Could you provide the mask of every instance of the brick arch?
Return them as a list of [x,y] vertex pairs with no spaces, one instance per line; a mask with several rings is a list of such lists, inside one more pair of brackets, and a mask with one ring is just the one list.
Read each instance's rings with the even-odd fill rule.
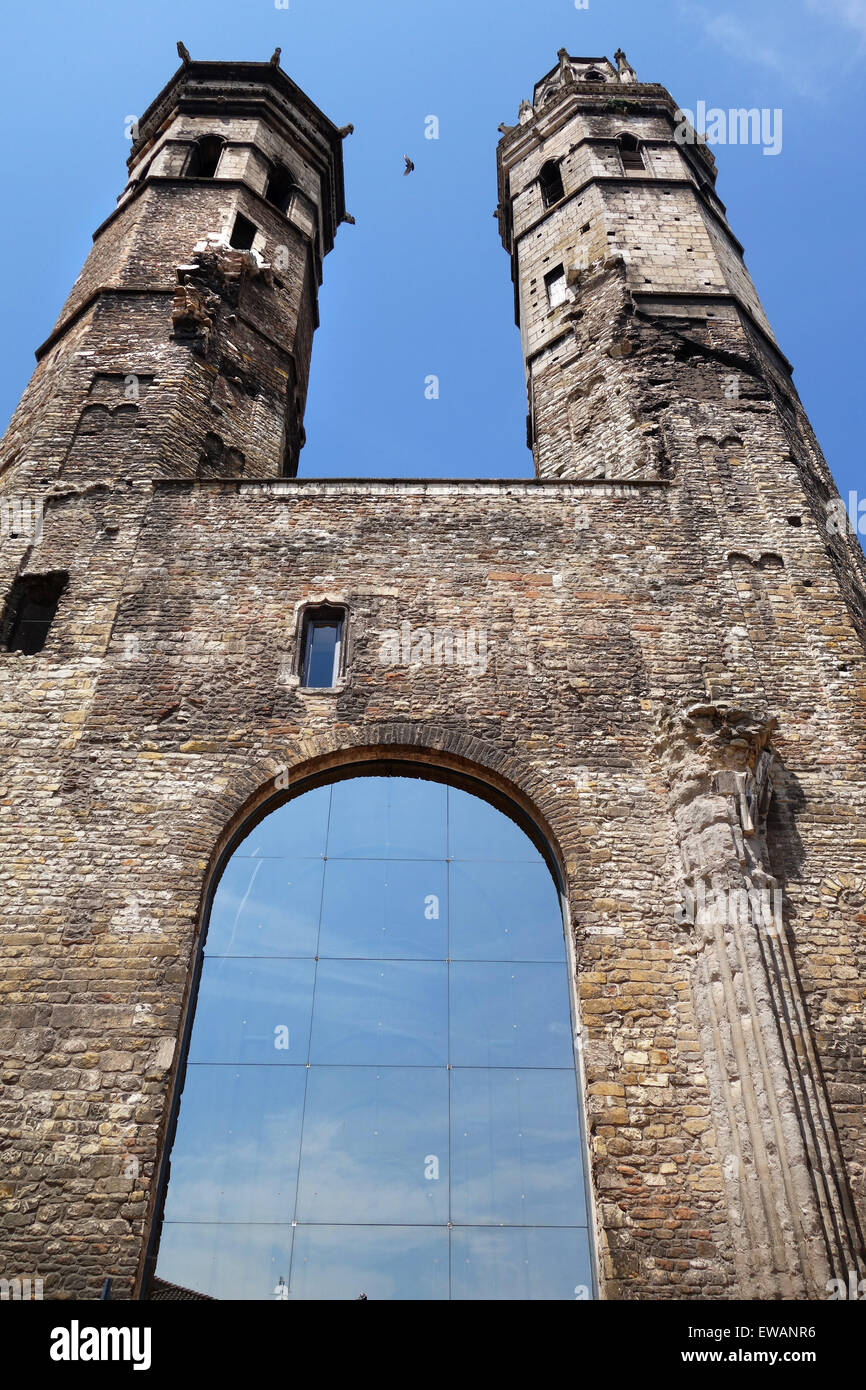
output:
[[[570,890],[589,845],[569,834],[570,786],[553,785],[543,768],[473,735],[435,726],[402,723],[364,726],[341,737],[333,731],[302,739],[264,754],[229,779],[229,785],[207,809],[207,822],[222,826],[204,872],[177,1038],[166,1094],[166,1106],[159,1133],[157,1173],[150,1192],[141,1257],[134,1285],[139,1293],[151,1277],[159,1212],[167,1176],[166,1162],[171,1151],[179,1095],[178,1082],[186,1063],[185,1043],[190,1021],[190,1007],[197,991],[198,964],[213,890],[240,837],[259,819],[305,790],[351,775],[366,764],[426,766],[446,781],[453,780],[481,797],[488,788],[495,806],[498,796],[515,804],[532,824],[558,869],[567,941],[571,941],[569,984],[576,1020],[581,1018],[581,1003],[577,989],[577,963],[571,931]],[[599,1289],[603,1288],[606,1239],[595,1218],[592,1162],[586,1136],[589,1126],[588,1091],[581,1090],[585,1175],[591,1206],[592,1261]],[[277,787],[277,779],[288,773],[288,787]]]
[[229,775],[227,787],[209,807],[207,814],[213,836],[195,919],[202,931],[211,890],[237,841],[258,820],[301,791],[341,776],[352,776],[352,768],[377,763],[408,763],[448,778],[449,773],[475,781],[482,796],[484,788],[519,807],[549,849],[567,893],[588,846],[570,833],[573,787],[550,784],[543,768],[471,734],[425,724],[404,723],[358,728],[343,735],[330,731],[276,748]]
[[332,731],[275,749],[229,780],[227,788],[210,809],[209,819],[221,826],[204,875],[199,915],[202,922],[210,885],[242,832],[284,801],[321,782],[335,780],[364,765],[406,762],[439,774],[470,778],[495,794],[514,802],[534,825],[552,853],[566,886],[576,867],[569,852],[568,813],[565,796],[548,782],[540,768],[471,734],[421,724],[403,723],[369,727],[354,731],[348,739]]

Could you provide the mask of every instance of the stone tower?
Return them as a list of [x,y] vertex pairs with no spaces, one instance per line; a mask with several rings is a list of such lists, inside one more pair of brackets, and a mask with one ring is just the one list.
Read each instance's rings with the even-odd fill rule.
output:
[[[94,233],[94,246],[48,340],[37,351],[38,368],[5,441],[19,488],[43,487],[60,480],[70,488],[178,476],[292,477],[296,473],[323,256],[331,249],[338,224],[344,217],[340,134],[279,68],[268,64],[194,63],[183,66],[138,121],[128,165],[130,176],[113,212]],[[74,412],[77,424],[71,438],[49,429],[43,404],[47,392],[55,410]]]
[[[534,481],[296,479],[320,266],[344,213],[340,131],[273,65],[186,62],[141,119],[126,187],[68,300],[2,445],[4,742],[2,814],[2,1126],[9,1139],[0,1218],[3,1277],[42,1277],[45,1294],[95,1297],[108,1274],[119,1297],[148,1296],[175,1096],[182,1080],[200,944],[216,877],[243,826],[294,792],[363,768],[456,778],[530,818],[558,865],[574,954],[599,1294],[611,1298],[827,1297],[827,1280],[863,1274],[864,1075],[866,583],[863,560],[715,190],[715,163],[663,87],[639,82],[625,58],[572,58],[564,51],[499,142],[499,225],[512,268],[526,370]],[[306,687],[300,657],[306,611],[326,603],[346,614],[345,661],[331,689]],[[385,662],[382,635],[408,630],[485,633],[485,663],[416,648]]]

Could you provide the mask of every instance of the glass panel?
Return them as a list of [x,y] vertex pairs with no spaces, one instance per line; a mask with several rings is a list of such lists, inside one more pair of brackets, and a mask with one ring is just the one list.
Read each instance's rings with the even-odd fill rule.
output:
[[363,957],[433,959],[444,960],[447,955],[447,888],[446,867],[442,862],[329,859],[326,866],[319,957]]
[[290,1222],[294,1209],[306,1073],[306,1067],[242,1067],[192,1065],[187,1069],[171,1163],[171,1182],[166,1203],[166,1221]]
[[205,950],[208,955],[247,956],[312,956],[316,954],[324,868],[324,859],[254,859],[237,856],[230,861],[220,881],[213,903]]
[[307,1060],[315,964],[313,960],[261,960],[212,956],[204,960],[189,1057],[192,1062],[255,1063],[285,1064],[303,1063]]
[[348,1064],[447,1065],[447,967],[444,962],[420,962],[321,960],[318,965],[316,1000],[310,1058],[313,1063]]
[[328,688],[334,686],[336,674],[336,660],[342,625],[341,619],[314,619],[310,618],[306,626],[306,646],[303,685],[312,688]]
[[346,857],[424,859],[445,857],[446,786],[413,778],[354,778],[333,786],[332,808],[327,852],[330,857]]
[[450,968],[450,1059],[453,1066],[488,1067],[575,1067],[568,996],[566,965],[528,963],[519,964],[454,962]]
[[250,832],[228,863],[214,896],[167,1194],[158,1275],[185,1288],[223,1298],[284,1299],[297,1299],[420,1298],[573,1299],[591,1294],[590,1259],[566,954],[558,892],[543,857],[517,824],[468,793],[420,779],[369,776],[315,789],[278,808]]
[[518,863],[466,862],[450,864],[450,954],[452,958],[496,960],[532,960],[563,961],[566,955],[558,893],[545,863]]
[[449,1298],[448,1230],[419,1227],[330,1226],[310,1227],[299,1226],[295,1233],[291,1286],[291,1298],[329,1300],[357,1300],[362,1292],[371,1300],[440,1300]]
[[234,856],[275,857],[316,857],[324,855],[332,787],[327,786],[312,790],[279,807],[264,818],[240,844],[234,852]]
[[541,861],[542,857],[524,831],[513,821],[488,803],[473,795],[452,787],[448,789],[449,836],[449,854],[451,858],[532,862]]
[[181,1224],[165,1222],[162,1230],[157,1267],[158,1277],[187,1289],[219,1299],[242,1300],[276,1300],[279,1278],[288,1284],[292,1230],[291,1226],[261,1225]]
[[380,1222],[390,1224],[444,1224],[448,1219],[448,1072],[443,1068],[310,1067],[300,1167],[297,1219],[302,1222]]
[[453,1229],[451,1237],[451,1298],[461,1300],[581,1300],[592,1296],[591,1262],[587,1230],[557,1229]]
[[454,1069],[451,1074],[451,1191],[451,1218],[455,1223],[488,1224],[586,1225],[586,1214],[577,1108],[576,1080],[573,1070],[542,1071],[468,1070]]

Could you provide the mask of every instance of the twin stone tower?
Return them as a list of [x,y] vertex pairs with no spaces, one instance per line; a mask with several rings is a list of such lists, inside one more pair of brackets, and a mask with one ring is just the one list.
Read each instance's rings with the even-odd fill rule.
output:
[[[661,85],[639,82],[625,59],[573,58],[563,51],[498,143],[499,231],[510,260],[526,376],[533,481],[296,478],[322,263],[345,213],[341,131],[273,64],[186,61],[140,119],[119,204],[101,226],[0,448],[3,697],[2,858],[0,1277],[43,1280],[43,1297],[97,1297],[107,1275],[117,1298],[149,1296],[168,1153],[208,902],[228,850],[252,819],[301,790],[363,770],[451,779],[529,817],[559,867],[571,943],[598,1295],[609,1298],[827,1298],[831,1279],[863,1278],[866,895],[866,574],[860,550],[718,198],[714,160]],[[342,615],[341,660],[326,688],[305,680],[304,625],[321,609]],[[383,662],[384,632],[450,635]],[[461,660],[460,633],[484,634],[486,661]]]

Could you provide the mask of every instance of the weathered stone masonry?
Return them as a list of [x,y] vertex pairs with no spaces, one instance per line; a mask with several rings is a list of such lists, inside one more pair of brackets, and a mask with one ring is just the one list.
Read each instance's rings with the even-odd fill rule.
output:
[[[42,1275],[46,1297],[95,1297],[108,1273],[120,1298],[146,1293],[148,1236],[158,1216],[157,1180],[204,902],[223,850],[247,817],[311,778],[363,764],[423,765],[474,777],[522,805],[549,839],[564,871],[577,968],[601,1293],[608,1298],[823,1297],[829,1277],[863,1276],[866,893],[866,574],[856,538],[826,522],[836,492],[718,200],[710,152],[675,139],[676,107],[663,87],[638,83],[626,62],[562,55],[499,143],[500,229],[511,258],[526,365],[535,482],[333,481],[295,478],[321,262],[344,215],[340,132],[278,69],[261,64],[185,64],[142,118],[124,195],[102,228],[2,444],[2,501],[36,497],[45,507],[42,534],[3,534],[3,594],[22,573],[70,576],[43,652],[3,652],[2,904],[0,1275]],[[325,600],[348,606],[351,652],[345,680],[335,692],[303,691],[293,679],[300,605]],[[382,665],[380,636],[403,623],[487,633],[487,667]],[[224,140],[215,178],[186,177],[194,141],[213,132]],[[268,173],[279,160],[296,181],[285,213],[266,199]],[[538,176],[546,161],[558,162],[563,197],[545,207]],[[238,211],[258,228],[251,252],[228,245]],[[562,266],[567,293],[551,307],[544,277]],[[622,159],[620,134],[638,138],[643,170]]]

